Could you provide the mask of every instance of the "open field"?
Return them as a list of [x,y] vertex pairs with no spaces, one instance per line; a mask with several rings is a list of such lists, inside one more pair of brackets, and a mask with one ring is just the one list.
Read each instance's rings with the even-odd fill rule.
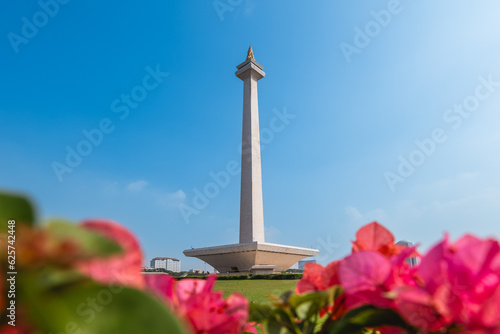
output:
[[225,298],[234,292],[238,292],[242,294],[251,302],[258,302],[260,303],[269,301],[268,294],[280,296],[284,292],[290,290],[294,290],[298,280],[262,280],[254,279],[252,280],[248,279],[246,280],[220,280],[216,282],[215,290],[223,290]]

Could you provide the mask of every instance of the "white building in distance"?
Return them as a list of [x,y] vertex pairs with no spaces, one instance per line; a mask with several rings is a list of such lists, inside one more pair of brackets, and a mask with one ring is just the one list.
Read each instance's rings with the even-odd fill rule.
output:
[[150,264],[152,268],[157,269],[158,269],[162,268],[173,272],[180,272],[181,270],[181,261],[177,259],[173,258],[165,257],[157,257],[152,259]]

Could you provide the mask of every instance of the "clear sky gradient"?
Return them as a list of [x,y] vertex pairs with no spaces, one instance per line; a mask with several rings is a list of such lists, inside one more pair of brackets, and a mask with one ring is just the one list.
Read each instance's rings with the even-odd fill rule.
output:
[[[64,217],[76,222],[89,217],[104,217],[123,223],[141,239],[147,261],[156,256],[180,258],[183,270],[205,267],[200,260],[183,257],[184,249],[238,242],[239,218],[239,173],[213,187],[213,176],[240,159],[242,111],[242,83],[234,74],[237,65],[244,61],[249,44],[267,76],[259,82],[259,103],[262,134],[262,167],[266,241],[320,249],[319,262],[325,264],[346,254],[357,228],[376,219],[400,238],[420,243],[424,251],[448,231],[454,239],[467,232],[500,238],[500,42],[499,3],[495,1],[312,1],[308,2],[227,0],[215,1],[39,1],[3,1],[0,13],[0,187],[29,194],[37,204],[41,218]],[[208,191],[211,198],[201,199],[197,193]]]

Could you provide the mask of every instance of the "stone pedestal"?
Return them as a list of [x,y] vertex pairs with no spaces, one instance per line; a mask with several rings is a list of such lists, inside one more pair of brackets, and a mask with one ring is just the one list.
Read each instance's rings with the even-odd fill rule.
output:
[[276,267],[272,269],[276,272],[284,272],[293,265],[304,258],[312,256],[316,256],[319,252],[318,250],[268,243],[252,242],[254,243],[235,244],[186,250],[183,252],[187,256],[196,257],[204,261],[212,266],[221,273],[232,272],[251,272],[252,267],[266,265]]
[[272,274],[275,272],[273,271],[277,269],[277,266],[273,265],[255,265],[250,268],[251,275],[267,275]]

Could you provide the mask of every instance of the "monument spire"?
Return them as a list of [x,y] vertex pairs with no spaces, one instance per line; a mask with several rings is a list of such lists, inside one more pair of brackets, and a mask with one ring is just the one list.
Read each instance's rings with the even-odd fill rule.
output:
[[235,75],[242,80],[244,84],[243,91],[243,123],[242,146],[241,175],[240,216],[240,243],[265,242],[264,229],[263,204],[262,191],[261,162],[260,145],[258,102],[257,81],[264,77],[263,67],[255,61],[252,48],[250,45],[247,56],[247,60],[238,66]]

